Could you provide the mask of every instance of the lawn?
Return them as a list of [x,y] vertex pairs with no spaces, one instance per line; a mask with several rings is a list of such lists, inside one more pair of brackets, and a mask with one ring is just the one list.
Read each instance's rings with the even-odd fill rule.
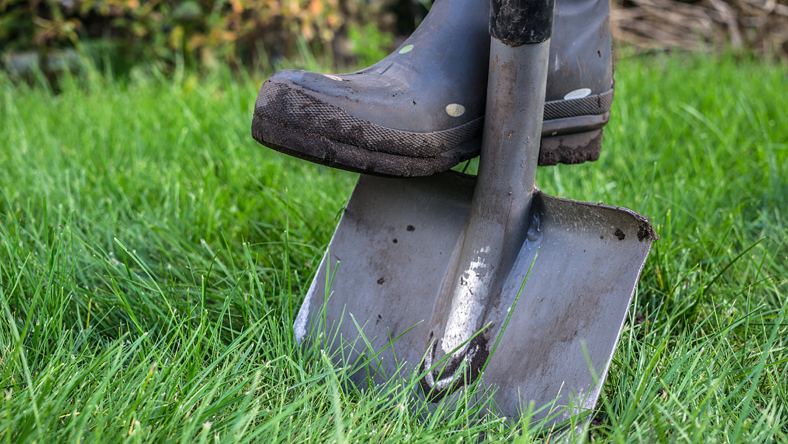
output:
[[[285,157],[255,143],[249,130],[256,91],[264,77],[231,76],[225,69],[200,77],[180,70],[169,78],[141,67],[120,80],[107,71],[63,79],[56,93],[42,80],[29,87],[0,75],[0,442],[373,442],[415,440],[426,442],[555,440],[555,431],[529,427],[527,416],[512,424],[492,414],[480,418],[474,406],[458,405],[427,414],[394,385],[364,392],[341,391],[348,370],[332,366],[316,349],[298,349],[290,325],[293,307],[298,307],[357,176]],[[536,181],[547,194],[628,207],[651,218],[658,233],[593,420],[576,439],[596,441],[765,442],[788,438],[788,67],[744,57],[661,55],[623,57],[616,66],[616,98],[599,162],[575,166],[542,167]]]

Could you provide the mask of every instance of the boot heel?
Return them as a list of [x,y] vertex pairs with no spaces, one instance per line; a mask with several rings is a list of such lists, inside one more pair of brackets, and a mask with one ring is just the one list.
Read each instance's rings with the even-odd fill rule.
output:
[[586,162],[598,160],[600,154],[603,129],[601,128],[596,130],[580,133],[560,135],[549,137],[542,136],[538,162],[538,166],[550,166],[560,164],[578,164]]

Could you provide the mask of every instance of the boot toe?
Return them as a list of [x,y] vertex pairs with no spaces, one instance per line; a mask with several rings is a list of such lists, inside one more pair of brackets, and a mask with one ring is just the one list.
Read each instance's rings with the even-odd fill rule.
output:
[[290,76],[283,75],[273,77],[264,83],[258,96],[255,109],[255,117],[273,122],[286,129],[312,135],[318,139],[325,139],[369,151],[416,158],[435,158],[460,145],[480,137],[483,124],[483,116],[469,122],[447,130],[424,133],[405,131],[385,127],[350,114],[341,107],[328,102],[325,98],[294,82]]

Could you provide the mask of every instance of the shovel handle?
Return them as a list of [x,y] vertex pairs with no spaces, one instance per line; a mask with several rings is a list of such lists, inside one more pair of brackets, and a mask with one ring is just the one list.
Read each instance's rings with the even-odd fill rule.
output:
[[550,38],[552,33],[554,9],[554,0],[491,0],[489,35],[511,46],[518,46],[522,44],[532,44],[544,42]]

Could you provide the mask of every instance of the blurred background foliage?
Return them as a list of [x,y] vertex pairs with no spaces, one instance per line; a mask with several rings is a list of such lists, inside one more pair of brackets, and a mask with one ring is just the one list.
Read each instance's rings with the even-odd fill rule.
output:
[[287,58],[308,52],[331,65],[342,66],[371,63],[384,56],[395,43],[395,35],[406,36],[413,31],[427,13],[430,3],[415,3],[409,0],[237,0],[0,0],[0,56],[7,70],[22,72],[36,65],[47,73],[78,66],[81,56],[87,56],[100,63],[111,63],[114,69],[126,70],[135,64],[149,62],[165,66],[179,63],[210,68],[226,62],[234,67],[263,65],[267,68],[288,63]]
[[[277,68],[313,65],[310,60],[337,70],[370,65],[384,56],[412,32],[429,10],[432,0],[0,0],[0,62],[7,71],[19,73],[32,72],[38,67],[49,76],[66,69],[76,69],[86,56],[98,65],[110,66],[117,72],[126,72],[134,66],[149,63],[166,73],[178,66],[211,68],[223,63],[235,68],[246,66],[263,75]],[[759,53],[767,57],[788,58],[788,0],[610,0],[614,41],[645,51],[672,49],[709,52],[731,49]]]

